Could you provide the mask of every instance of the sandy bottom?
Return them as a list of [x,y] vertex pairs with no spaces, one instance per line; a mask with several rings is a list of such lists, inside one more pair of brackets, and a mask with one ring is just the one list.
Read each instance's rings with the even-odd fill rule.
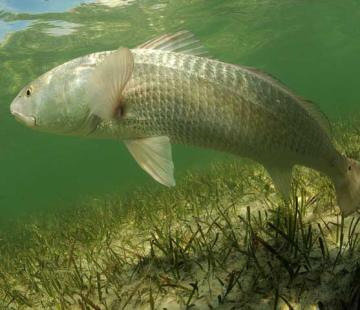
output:
[[[0,235],[0,309],[259,309],[358,309],[360,304],[360,240],[360,214],[356,213],[344,219],[337,206],[332,185],[327,178],[305,168],[295,168],[291,202],[283,202],[263,168],[254,164],[241,166],[235,162],[215,166],[205,173],[189,175],[174,189],[166,189],[156,192],[141,190],[125,198],[113,197],[88,198],[72,209],[39,216],[15,223]],[[359,136],[344,130],[337,143],[346,153],[360,154]]]

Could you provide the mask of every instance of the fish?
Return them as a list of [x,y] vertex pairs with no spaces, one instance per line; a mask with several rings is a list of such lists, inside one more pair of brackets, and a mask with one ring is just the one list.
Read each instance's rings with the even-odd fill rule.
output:
[[316,170],[330,177],[334,185],[338,204],[345,217],[360,207],[360,163],[342,155],[332,144],[330,123],[314,104],[295,94],[277,79],[260,70],[242,65],[225,63],[211,57],[200,41],[189,31],[183,30],[152,39],[133,49],[122,47],[116,50],[93,53],[66,62],[45,73],[24,87],[11,103],[10,110],[13,116],[23,124],[37,130],[59,134],[80,136],[88,138],[113,139],[123,142],[137,163],[158,182],[166,186],[175,186],[171,144],[183,144],[212,149],[251,159],[263,165],[269,174],[275,186],[285,200],[290,198],[292,171],[295,165],[305,166]]

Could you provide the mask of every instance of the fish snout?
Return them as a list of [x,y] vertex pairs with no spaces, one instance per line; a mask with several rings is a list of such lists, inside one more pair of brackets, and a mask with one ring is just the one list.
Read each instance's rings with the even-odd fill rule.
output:
[[29,127],[33,127],[36,126],[36,121],[35,117],[26,115],[21,111],[19,104],[15,101],[11,104],[10,109],[10,111],[13,116],[14,116],[16,120],[24,124]]

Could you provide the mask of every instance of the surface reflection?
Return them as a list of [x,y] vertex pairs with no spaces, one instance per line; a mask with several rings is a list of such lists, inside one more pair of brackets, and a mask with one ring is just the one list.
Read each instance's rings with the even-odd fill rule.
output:
[[24,13],[34,13],[57,12],[63,12],[78,6],[81,4],[92,2],[91,0],[60,0],[62,1],[54,0],[25,0],[27,1],[21,0],[0,0],[0,10],[19,13],[19,12]]
[[77,30],[80,25],[81,26],[80,24],[67,22],[65,21],[50,21],[49,23],[51,26],[43,30],[43,32],[51,36],[56,36],[54,37],[74,34]]
[[0,43],[5,39],[8,34],[14,32],[22,30],[28,27],[32,22],[32,21],[25,20],[21,20],[9,22],[6,22],[2,20],[0,20]]
[[137,0],[95,0],[97,4],[98,4],[110,7],[117,7],[126,6],[131,4],[135,2]]

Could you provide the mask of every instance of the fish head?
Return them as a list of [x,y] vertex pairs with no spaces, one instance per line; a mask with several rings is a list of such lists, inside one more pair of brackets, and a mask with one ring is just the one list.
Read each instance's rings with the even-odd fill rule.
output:
[[340,157],[340,161],[342,170],[342,173],[334,178],[333,179],[336,191],[337,200],[342,211],[345,217],[349,215],[358,209],[360,209],[360,163],[353,159],[342,157]]
[[38,97],[33,95],[33,91],[34,87],[30,84],[21,90],[14,100],[12,102],[10,106],[10,110],[12,115],[20,122],[24,124],[29,127],[36,127],[36,116],[35,118],[36,110],[36,106],[35,102],[38,101],[33,97]]
[[42,75],[24,87],[11,103],[10,108],[11,113],[18,121],[31,128],[42,131],[63,134],[72,134],[79,131],[83,127],[89,117],[89,110],[81,100],[84,96],[84,89],[79,81],[78,75],[76,75],[76,70],[71,70],[72,68],[65,70],[64,66],[59,66]]

